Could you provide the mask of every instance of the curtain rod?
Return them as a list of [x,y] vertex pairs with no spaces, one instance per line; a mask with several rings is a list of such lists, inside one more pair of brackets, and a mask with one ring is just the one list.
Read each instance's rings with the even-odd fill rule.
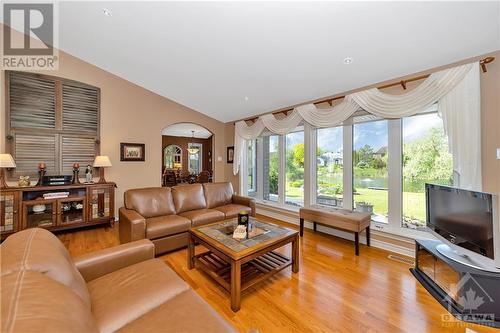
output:
[[[431,74],[426,74],[392,83],[391,83],[376,87],[379,89],[383,89],[395,86],[401,85],[405,91],[407,83],[424,79],[429,77]],[[244,121],[248,121],[255,122],[260,116],[271,113],[274,114],[279,114],[281,113],[287,115],[288,112],[293,110],[295,108],[291,107],[284,110],[270,112],[261,114],[261,115],[245,119],[241,119]],[[312,103],[316,105],[316,104],[327,103],[331,106],[333,101],[345,98],[345,94],[340,96],[322,99]],[[487,69],[486,65],[494,61],[496,57],[487,57],[480,60],[479,63],[481,67],[483,73],[487,73]],[[236,123],[237,121],[233,122]]]

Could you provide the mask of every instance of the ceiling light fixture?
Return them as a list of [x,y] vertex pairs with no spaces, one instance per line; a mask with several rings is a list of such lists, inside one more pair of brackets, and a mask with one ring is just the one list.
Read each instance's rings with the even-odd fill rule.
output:
[[[199,150],[200,149],[195,146],[191,146],[187,149],[189,153],[189,154],[193,155],[198,153]],[[195,131],[191,131],[192,133],[192,139],[194,139],[194,135]]]
[[350,57],[346,57],[345,59],[344,57],[343,63],[347,65],[352,63],[353,61],[354,60]]
[[249,100],[248,96],[246,96],[244,97],[245,101],[248,101]]
[[102,8],[102,10],[103,14],[109,17],[113,16],[112,15],[110,11],[106,8]]

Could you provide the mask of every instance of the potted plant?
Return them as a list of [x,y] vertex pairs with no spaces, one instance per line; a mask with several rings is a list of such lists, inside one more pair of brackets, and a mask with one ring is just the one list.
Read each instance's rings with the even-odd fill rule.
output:
[[359,202],[357,203],[356,204],[356,211],[361,212],[363,212],[373,214],[373,204],[371,204],[367,202]]

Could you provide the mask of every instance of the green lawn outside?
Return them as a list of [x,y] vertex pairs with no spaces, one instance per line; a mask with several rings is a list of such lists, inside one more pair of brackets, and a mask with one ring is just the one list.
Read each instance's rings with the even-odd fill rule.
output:
[[[425,192],[403,192],[403,211],[405,216],[425,221]],[[375,212],[386,216],[388,211],[388,191],[380,190],[375,190],[360,188],[356,190],[359,195],[355,195],[354,201],[359,202],[364,201],[373,204]]]
[[[357,188],[357,193],[354,197],[354,202],[367,202],[373,204],[375,213],[387,216],[388,208],[388,191],[382,190],[375,190],[364,188]],[[404,215],[409,217],[418,219],[425,222],[425,193],[421,192],[403,192],[403,207]],[[303,190],[296,187],[292,187],[287,181],[286,196],[292,198],[303,198]]]
[[287,182],[286,191],[286,197],[295,198],[303,198],[303,191],[302,189],[298,187],[294,187],[289,184],[289,182]]

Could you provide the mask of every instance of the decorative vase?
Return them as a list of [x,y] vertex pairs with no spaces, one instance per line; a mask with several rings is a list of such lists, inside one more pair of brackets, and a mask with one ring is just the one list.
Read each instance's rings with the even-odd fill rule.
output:
[[242,211],[238,213],[238,225],[243,225],[247,226],[248,224],[249,219],[249,215],[247,211]]
[[21,176],[19,177],[18,186],[21,187],[29,187],[31,183],[30,181],[30,177],[28,176]]

